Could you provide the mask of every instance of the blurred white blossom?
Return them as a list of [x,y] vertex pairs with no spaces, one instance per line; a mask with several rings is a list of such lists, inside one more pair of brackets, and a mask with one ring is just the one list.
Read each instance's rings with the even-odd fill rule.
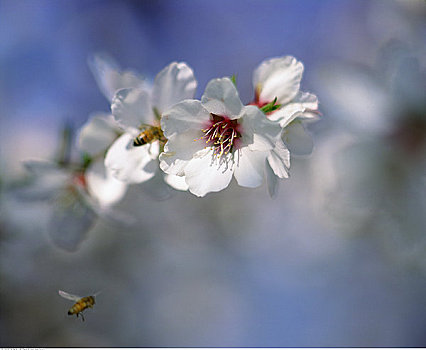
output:
[[19,194],[24,200],[40,200],[49,202],[50,211],[47,229],[48,234],[55,245],[68,251],[74,251],[85,238],[88,231],[94,223],[97,215],[92,201],[87,193],[87,185],[84,175],[81,171],[69,171],[62,169],[54,163],[42,161],[29,161],[24,164],[33,177],[31,185],[23,189]]
[[110,170],[104,166],[103,156],[111,143],[122,133],[112,115],[99,113],[90,117],[88,121],[80,130],[78,134],[77,143],[80,150],[83,151],[90,161],[89,165],[85,171],[85,180],[87,183],[87,191],[97,200],[101,206],[109,206],[114,204],[122,199],[127,189],[127,184],[113,177]]
[[134,221],[133,217],[110,208],[123,198],[126,192],[127,184],[119,181],[112,177],[104,166],[101,158],[89,157],[79,163],[73,163],[65,159],[54,162],[38,160],[28,161],[24,163],[31,176],[27,184],[17,188],[12,192],[17,199],[33,202],[47,202],[48,218],[46,231],[55,245],[67,251],[75,251],[86,237],[88,232],[95,223],[98,216],[111,222],[130,226]]
[[111,102],[116,92],[117,91],[124,88],[140,88],[146,86],[146,83],[143,78],[138,73],[128,70],[123,71],[117,63],[107,54],[100,53],[89,57],[88,63],[94,76],[99,88],[106,98]]
[[[327,104],[334,123],[340,126],[340,131],[329,136],[318,148],[317,156],[313,165],[316,203],[320,213],[324,214],[343,230],[353,232],[375,232],[381,236],[388,247],[393,245],[393,253],[409,256],[413,261],[417,259],[426,251],[425,222],[426,205],[425,199],[426,150],[426,85],[425,68],[420,60],[403,44],[393,41],[383,48],[387,59],[381,62],[381,69],[374,70],[367,68],[348,66],[341,69],[334,67],[325,73],[322,82],[326,93],[323,97]],[[417,253],[412,249],[417,245]]]

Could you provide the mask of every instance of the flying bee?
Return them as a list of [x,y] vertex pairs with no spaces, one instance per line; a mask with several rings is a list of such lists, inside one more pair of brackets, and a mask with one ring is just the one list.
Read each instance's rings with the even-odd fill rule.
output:
[[139,134],[134,138],[133,142],[133,146],[138,147],[138,146],[142,146],[146,144],[151,143],[158,140],[161,142],[166,142],[167,140],[164,136],[163,132],[159,126],[143,125]]
[[93,308],[93,307],[95,303],[95,296],[99,294],[99,292],[94,294],[93,296],[82,297],[75,295],[59,290],[59,295],[63,297],[64,298],[75,301],[75,303],[68,311],[68,315],[74,315],[74,313],[78,319],[79,314],[82,318],[82,321],[85,321],[84,317],[82,312],[86,309],[89,308]]

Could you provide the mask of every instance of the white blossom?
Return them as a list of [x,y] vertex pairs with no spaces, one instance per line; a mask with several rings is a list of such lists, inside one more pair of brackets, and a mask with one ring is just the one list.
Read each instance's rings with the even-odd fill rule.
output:
[[268,118],[279,123],[283,129],[282,138],[292,154],[299,155],[306,155],[311,153],[313,147],[313,143],[311,137],[305,129],[304,124],[307,121],[317,120],[318,114],[318,100],[316,96],[310,93],[300,91],[300,84],[304,68],[302,63],[291,56],[283,56],[285,57],[273,58],[263,61],[255,70],[253,76],[253,84],[255,91],[255,100],[251,103],[261,108],[271,103],[276,99],[276,104],[281,106],[280,107],[268,113]]
[[[118,90],[113,97],[111,107],[112,113],[124,132],[110,147],[105,158],[105,165],[118,180],[128,183],[141,183],[153,178],[158,171],[158,156],[164,142],[157,139],[140,146],[135,144],[134,140],[144,126],[155,127],[161,134],[160,123],[161,115],[166,109],[183,100],[194,97],[197,84],[192,70],[184,63],[173,62],[162,70],[155,78],[151,92],[144,88],[129,88]],[[186,187],[182,180],[173,176],[167,176],[163,179],[174,188],[186,190]]]
[[127,189],[127,184],[113,177],[111,171],[104,166],[103,157],[107,149],[122,132],[119,128],[112,115],[101,113],[97,113],[89,118],[89,119],[83,126],[78,133],[77,144],[80,150],[84,152],[89,157],[90,163],[84,173],[87,190],[92,197],[96,199],[100,206],[107,207],[115,204],[123,198]]
[[198,196],[204,196],[208,193],[219,191],[227,187],[234,175],[240,187],[256,187],[261,185],[264,178],[265,164],[269,163],[274,172],[285,171],[285,163],[278,154],[273,160],[269,155],[278,141],[281,130],[279,124],[268,120],[262,112],[255,106],[243,106],[235,86],[229,78],[223,78],[210,81],[201,100],[187,100],[177,104],[163,114],[161,125],[165,136],[168,140],[160,157],[160,168],[167,173],[184,177],[190,192]]
[[[46,231],[53,243],[60,248],[69,251],[75,251],[86,237],[89,230],[95,224],[97,217],[102,217],[114,222],[131,224],[132,219],[125,214],[110,210],[107,204],[117,201],[120,196],[124,195],[124,191],[110,190],[112,183],[107,181],[103,181],[102,175],[95,171],[101,163],[94,165],[89,173],[81,167],[61,166],[52,162],[42,161],[28,161],[24,164],[32,176],[32,183],[19,192],[19,196],[25,200],[38,201],[48,201],[50,210]],[[108,201],[106,197],[107,193],[113,194]]]

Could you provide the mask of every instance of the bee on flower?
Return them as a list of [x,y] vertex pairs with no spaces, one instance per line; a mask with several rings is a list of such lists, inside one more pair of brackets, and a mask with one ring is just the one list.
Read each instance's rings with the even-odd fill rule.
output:
[[[262,183],[266,175],[270,195],[276,192],[278,178],[287,178],[290,165],[290,152],[308,154],[312,149],[312,143],[300,120],[316,119],[318,103],[316,96],[299,91],[303,65],[291,56],[265,60],[254,72],[255,100],[245,107],[242,103],[234,83],[230,78],[215,79],[210,82],[201,101],[192,100],[197,84],[192,71],[185,63],[173,62],[162,70],[156,77],[150,90],[143,84],[134,84],[135,80],[113,72],[115,68],[100,58],[99,63],[94,65],[98,83],[109,86],[101,88],[111,100],[112,115],[122,131],[107,149],[104,165],[115,178],[128,184],[143,183],[159,175],[159,166],[166,174],[163,179],[171,186],[177,189],[190,191],[199,196],[226,188],[233,175],[241,186],[256,187]],[[110,89],[124,83],[136,85],[118,89],[112,95]],[[195,174],[199,169],[203,169],[201,179]],[[189,126],[190,119],[196,126]]]
[[192,100],[182,101],[163,114],[162,125],[164,134],[168,141],[160,158],[162,171],[184,177],[190,192],[202,197],[209,192],[219,191],[226,187],[234,175],[238,184],[245,187],[259,187],[266,176],[270,195],[275,194],[277,186],[277,178],[287,178],[290,165],[290,153],[293,149],[298,154],[308,154],[312,149],[312,143],[299,119],[316,119],[318,104],[317,96],[299,91],[303,69],[303,65],[291,56],[265,60],[255,71],[253,79],[256,93],[254,101],[246,106],[242,104],[233,80],[226,78],[212,80],[207,86],[201,101]]
[[[194,97],[197,84],[192,69],[184,63],[173,62],[162,70],[156,77],[151,90],[143,87],[125,88],[116,91],[112,100],[111,109],[114,117],[123,131],[122,135],[109,147],[105,157],[105,165],[118,180],[131,184],[147,182],[159,173],[158,157],[163,148],[166,141],[160,126],[161,115],[164,111],[182,100]],[[181,178],[171,175],[166,175],[163,180],[175,189],[187,190],[187,185]]]

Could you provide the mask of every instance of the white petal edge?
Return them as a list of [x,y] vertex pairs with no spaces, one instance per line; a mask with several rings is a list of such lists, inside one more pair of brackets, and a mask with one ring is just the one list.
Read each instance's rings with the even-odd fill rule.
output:
[[169,138],[176,134],[183,133],[190,129],[199,130],[203,129],[208,123],[210,119],[210,114],[202,105],[200,101],[196,100],[185,100],[175,105],[164,113],[161,120],[161,127],[166,138]]
[[278,121],[281,127],[285,127],[296,118],[303,119],[318,119],[318,112],[314,113],[318,110],[318,98],[313,94],[299,91],[295,98],[289,103],[283,106],[275,112],[268,115],[268,119],[274,121]]
[[88,64],[94,76],[99,88],[106,98],[111,102],[113,97],[117,90],[125,88],[143,87],[144,83],[143,79],[136,73],[131,71],[122,71],[117,63],[109,56],[105,54],[96,54],[88,58]]
[[167,173],[182,176],[184,173],[184,168],[190,159],[192,159],[193,155],[205,147],[205,143],[200,138],[200,131],[196,130],[188,130],[187,132],[179,134],[175,134],[169,139],[164,148],[164,152],[160,156],[160,168]]
[[241,101],[237,90],[233,82],[228,77],[218,79],[214,79],[209,82],[202,97],[201,101],[204,107],[211,113],[221,116],[225,116],[231,119],[235,119],[238,118],[241,112],[243,105]]
[[276,144],[274,149],[270,151],[267,158],[268,164],[276,176],[280,178],[289,178],[288,170],[290,167],[290,153],[285,145],[281,139]]
[[197,153],[193,159],[189,161],[185,169],[185,179],[191,193],[199,197],[203,197],[210,192],[217,192],[222,190],[228,186],[232,178],[233,170],[233,166],[232,155],[228,154],[227,159],[220,164],[218,163],[217,158],[213,161],[214,157],[212,149],[207,149]]
[[89,117],[89,120],[83,125],[78,134],[77,143],[79,149],[93,156],[105,151],[113,142],[118,136],[119,129],[112,115],[104,113],[98,113]]
[[189,187],[188,186],[185,180],[185,177],[183,176],[178,176],[169,174],[165,174],[164,179],[164,180],[168,185],[177,190],[183,191],[187,191]]
[[263,151],[272,149],[279,138],[281,132],[281,128],[279,124],[271,121],[255,106],[245,106],[240,120],[242,132],[242,145],[244,146],[248,145],[251,150]]
[[140,183],[148,180],[154,176],[158,168],[158,161],[153,159],[149,152],[150,144],[138,147],[133,147],[133,136],[127,133],[125,133],[115,141],[108,151],[105,158],[105,166],[110,169],[112,175],[119,180],[130,184],[133,183]]
[[235,162],[235,166],[234,175],[239,185],[245,187],[254,188],[259,186],[263,183],[264,173],[264,166],[267,153],[258,151],[252,151],[247,147],[242,148],[242,149],[235,153],[234,157],[236,157]]
[[197,82],[195,78],[193,70],[185,63],[181,62],[173,62],[163,69],[155,78],[152,91],[152,104],[159,112],[161,114],[174,105],[184,100],[194,98],[197,86]]
[[295,97],[299,90],[304,68],[302,63],[293,57],[291,56],[283,56],[285,57],[273,58],[263,61],[255,70],[253,76],[253,86],[258,95],[260,103],[267,103],[272,102],[276,96],[278,103],[285,104],[291,101]]
[[98,202],[101,207],[108,207],[115,204],[123,198],[127,189],[127,184],[118,180],[112,176],[111,171],[104,166],[103,161],[99,160],[91,164],[85,173],[88,191],[91,196]]
[[287,146],[291,153],[291,154],[299,156],[306,156],[312,153],[313,147],[313,140],[310,134],[305,128],[302,123],[296,120],[283,129],[282,139]]
[[152,124],[154,121],[154,116],[150,100],[150,96],[148,92],[142,89],[122,89],[117,91],[112,100],[111,106],[111,110],[114,117],[123,127],[129,126],[137,128],[142,124]]
[[278,178],[275,174],[270,165],[268,160],[266,160],[265,165],[265,170],[268,192],[271,198],[276,198],[278,192],[279,186]]

